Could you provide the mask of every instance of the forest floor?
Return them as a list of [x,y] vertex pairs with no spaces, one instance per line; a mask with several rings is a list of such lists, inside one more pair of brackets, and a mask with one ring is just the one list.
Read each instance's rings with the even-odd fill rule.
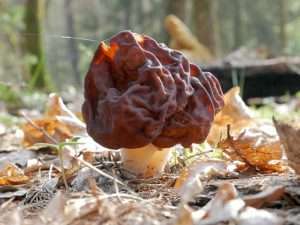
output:
[[[131,175],[121,166],[119,151],[111,152],[98,146],[87,137],[78,134],[83,131],[79,121],[73,121],[71,125],[58,120],[59,116],[70,116],[56,95],[51,97],[43,115],[39,110],[24,110],[16,116],[12,116],[6,106],[2,106],[0,120],[0,224],[14,224],[18,225],[35,224],[76,224],[143,225],[168,224],[172,225],[229,224],[300,224],[300,180],[297,174],[289,165],[297,162],[281,153],[278,156],[276,146],[269,143],[262,145],[263,153],[262,155],[259,140],[237,139],[243,136],[237,136],[233,143],[240,144],[239,149],[232,147],[240,157],[231,155],[224,157],[225,145],[220,145],[211,153],[206,153],[207,148],[211,150],[213,145],[203,144],[189,150],[187,155],[182,148],[176,149],[164,173],[154,178],[140,179]],[[296,105],[288,115],[299,115],[300,99],[294,97],[274,109],[275,103],[264,105],[257,113],[258,117],[274,115],[275,110],[282,112],[291,108],[291,102]],[[259,138],[263,139],[262,143],[273,140],[263,134]],[[246,152],[250,149],[255,152],[254,157],[251,152],[243,155],[242,151]],[[70,108],[79,108],[69,103]],[[248,140],[246,149],[243,141]],[[270,164],[271,161],[281,161],[274,164]],[[261,126],[256,124],[255,129]]]

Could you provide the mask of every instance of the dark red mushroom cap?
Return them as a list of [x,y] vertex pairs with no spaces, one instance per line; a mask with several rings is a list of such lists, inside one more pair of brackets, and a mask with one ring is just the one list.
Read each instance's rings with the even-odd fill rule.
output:
[[117,34],[110,39],[109,45],[101,42],[91,63],[90,68],[86,76],[84,89],[85,95],[85,101],[82,108],[83,116],[86,122],[89,135],[100,144],[106,147],[114,149],[123,148],[136,148],[145,146],[151,143],[158,147],[164,148],[180,144],[187,147],[194,143],[201,143],[206,139],[214,116],[224,105],[222,91],[218,80],[210,73],[202,72],[199,67],[189,62],[184,55],[177,51],[171,49],[147,36],[125,31]]

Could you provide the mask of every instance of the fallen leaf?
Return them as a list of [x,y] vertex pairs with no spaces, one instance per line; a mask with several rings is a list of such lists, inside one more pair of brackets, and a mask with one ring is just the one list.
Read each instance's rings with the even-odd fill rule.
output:
[[20,150],[18,151],[12,151],[8,153],[7,152],[3,153],[0,153],[0,170],[4,168],[7,164],[7,163],[11,163],[15,165],[21,166],[23,168],[26,166],[28,161],[32,159],[36,158],[36,153],[32,151],[26,151]]
[[9,185],[16,185],[28,183],[30,179],[29,178],[28,176],[24,175],[23,171],[16,166],[12,164],[8,163],[0,172],[0,186]]
[[278,121],[274,120],[274,123],[282,144],[283,144],[287,159],[288,159],[288,165],[293,169],[294,169],[297,174],[300,174],[300,126],[295,125],[298,123],[294,123],[294,125],[286,123],[280,122],[276,122]]
[[67,202],[67,198],[66,197],[61,191],[57,192],[53,199],[52,199],[48,205],[42,212],[42,216],[41,217],[44,223],[46,224],[46,222],[55,225],[62,224],[66,224],[66,219],[67,219],[65,211],[65,206]]
[[240,135],[236,137],[232,137],[228,129],[227,139],[221,141],[218,145],[228,156],[230,160],[236,161],[240,161],[245,163],[245,168],[253,168],[260,171],[267,172],[282,172],[286,169],[281,162],[282,152],[279,139],[277,135],[272,135],[267,132],[263,129],[250,127],[245,129]]
[[27,147],[32,146],[37,143],[49,143],[53,144],[52,138],[58,142],[63,141],[76,135],[82,135],[86,134],[85,124],[76,117],[64,104],[61,98],[57,94],[51,93],[49,97],[47,105],[47,109],[43,118],[29,121],[22,127],[24,134],[23,144]]
[[280,225],[284,224],[284,220],[281,218],[265,210],[258,210],[254,208],[250,207],[246,207],[244,211],[242,212],[237,220],[237,224],[240,225],[257,225],[261,224],[268,225]]
[[50,117],[54,117],[59,121],[67,126],[74,133],[78,135],[87,133],[86,132],[86,128],[85,123],[84,123],[72,112],[71,112],[63,102],[62,98],[57,95],[56,93],[53,93],[49,95],[49,97],[47,105],[47,110],[45,114],[45,116]]
[[23,135],[24,136],[23,132],[20,128],[16,127],[14,127],[7,129],[6,132],[1,134],[0,137],[0,151],[3,152],[7,152],[14,151],[21,148],[20,147],[22,146]]
[[0,189],[0,199],[9,199],[15,197],[21,197],[26,195],[27,191],[26,189],[20,187],[12,186],[1,186]]
[[[238,193],[233,184],[227,182],[220,185],[216,194],[214,198],[202,208],[198,210],[193,210],[189,207],[187,211],[185,207],[180,207],[178,214],[178,222],[174,224],[180,225],[185,223],[179,223],[181,221],[186,221],[188,225],[205,225],[214,224],[233,223],[237,225],[255,225],[260,224],[275,225],[279,225],[283,224],[283,219],[265,210],[258,210],[254,208],[247,206],[245,201],[238,197]],[[192,222],[190,222],[190,218],[192,218]]]
[[224,161],[220,160],[205,160],[207,161],[201,160],[196,160],[189,166],[183,169],[179,176],[176,180],[174,187],[176,189],[184,188],[185,185],[189,186],[190,184],[189,183],[193,182],[194,179],[197,179],[197,176],[205,177],[213,175],[224,175],[228,173],[229,172],[228,167],[228,163]]
[[222,110],[218,113],[216,115],[207,139],[210,144],[215,145],[224,137],[226,136],[227,125],[231,125],[231,131],[233,135],[240,133],[243,129],[253,122],[254,114],[248,106],[247,106],[239,95],[240,89],[239,87],[234,87],[224,94],[224,106]]
[[58,141],[59,142],[72,137],[72,132],[66,125],[59,123],[59,121],[55,118],[42,118],[44,119],[35,120],[31,122],[26,123],[22,128],[24,133],[24,138],[23,143],[25,147],[28,147],[33,145],[37,143],[52,143],[54,142],[50,139],[52,138]]
[[174,221],[174,225],[191,225],[195,224],[193,222],[192,214],[193,210],[188,206],[186,205],[182,205],[184,206],[180,209],[178,217],[177,216],[175,223]]
[[6,127],[2,124],[0,124],[0,134],[1,136],[5,134],[6,132]]
[[285,188],[282,186],[278,186],[274,187],[270,187],[264,191],[257,194],[251,195],[249,195],[243,198],[243,199],[246,203],[247,206],[251,206],[257,208],[261,208],[264,204],[279,200],[280,199],[282,198],[285,192]]
[[238,87],[234,87],[225,93],[224,98],[224,103],[225,103],[223,108],[216,116],[214,121],[218,124],[227,124],[234,123],[238,122],[242,120],[250,120],[254,118],[254,114],[251,110],[244,102],[240,96],[239,94],[240,92],[240,88]]

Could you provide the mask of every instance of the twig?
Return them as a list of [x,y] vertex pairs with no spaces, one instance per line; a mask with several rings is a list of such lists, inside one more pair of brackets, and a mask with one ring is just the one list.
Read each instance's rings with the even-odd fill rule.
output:
[[[123,202],[119,195],[119,188],[117,182],[114,181],[114,185],[116,193],[118,197],[118,200],[121,202],[119,203],[123,203]],[[112,171],[115,178],[115,171],[113,168]]]

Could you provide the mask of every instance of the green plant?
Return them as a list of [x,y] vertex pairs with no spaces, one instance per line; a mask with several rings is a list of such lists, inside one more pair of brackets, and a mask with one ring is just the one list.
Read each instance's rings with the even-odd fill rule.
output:
[[58,157],[59,157],[61,170],[62,179],[64,183],[64,185],[67,191],[69,190],[69,186],[68,185],[65,171],[64,164],[63,152],[66,146],[76,146],[80,144],[82,144],[78,142],[79,137],[73,137],[75,138],[65,140],[65,141],[57,143],[58,144],[42,143],[38,143],[34,145],[35,147],[44,148],[49,147],[55,150],[56,150]]

